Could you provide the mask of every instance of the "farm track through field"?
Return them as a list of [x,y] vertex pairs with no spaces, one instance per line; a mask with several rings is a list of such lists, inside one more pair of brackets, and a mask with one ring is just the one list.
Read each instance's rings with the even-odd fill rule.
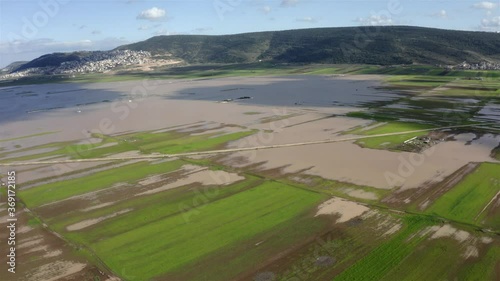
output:
[[109,157],[85,159],[73,159],[49,161],[14,162],[12,163],[0,163],[0,166],[16,166],[39,165],[64,164],[74,163],[89,162],[115,161],[134,160],[160,159],[195,156],[219,154],[268,149],[293,147],[311,145],[353,141],[364,139],[390,136],[401,135],[447,129],[462,128],[468,127],[483,126],[492,124],[496,124],[496,122],[491,123],[483,123],[463,125],[451,126],[400,132],[379,134],[375,135],[346,138],[304,142],[285,144],[240,148],[225,149],[208,151],[191,152],[172,154],[168,154],[146,155],[126,157]]

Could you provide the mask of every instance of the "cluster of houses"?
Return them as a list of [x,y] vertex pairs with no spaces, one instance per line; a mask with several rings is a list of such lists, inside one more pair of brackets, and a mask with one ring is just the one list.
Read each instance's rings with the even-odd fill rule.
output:
[[447,69],[452,70],[500,70],[500,63],[485,62],[485,61],[478,63],[469,63],[465,61],[460,64],[453,66],[446,66]]
[[7,74],[0,77],[4,79],[9,79],[41,74],[46,75],[72,74],[85,73],[100,73],[122,66],[140,65],[150,62],[151,58],[151,53],[146,51],[115,50],[113,51],[98,51],[92,52],[78,60],[72,61],[67,61],[62,63],[58,66],[36,67],[22,70]]

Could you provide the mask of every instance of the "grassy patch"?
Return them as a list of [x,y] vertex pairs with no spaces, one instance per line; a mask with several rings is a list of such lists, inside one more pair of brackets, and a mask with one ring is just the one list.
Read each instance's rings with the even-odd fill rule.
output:
[[498,265],[500,254],[500,247],[496,245],[488,249],[487,253],[483,256],[476,262],[461,269],[458,274],[460,280],[480,281],[487,280],[497,280],[500,276],[496,276],[495,269]]
[[248,112],[245,112],[242,114],[247,115],[259,115],[264,113],[260,112],[257,112],[252,111]]
[[124,182],[130,182],[135,181],[153,174],[166,173],[180,168],[185,162],[178,160],[151,165],[146,162],[141,162],[128,165],[109,170],[98,172],[84,178],[78,178],[57,182],[47,184],[21,191],[19,195],[22,200],[26,203],[28,207],[33,208],[48,203],[53,202],[89,192],[109,187],[115,183]]
[[287,119],[297,116],[301,114],[290,114],[286,115],[281,115],[273,116],[262,118],[260,119],[260,123],[264,124],[265,123],[275,122]]
[[[311,218],[307,212],[277,225],[249,239],[243,240],[230,244],[215,251],[194,262],[185,265],[179,268],[174,272],[157,279],[175,280],[205,281],[209,275],[211,281],[219,281],[234,280],[244,272],[248,272],[254,270],[256,264],[261,262],[275,259],[277,254],[286,252],[291,253],[284,260],[289,261],[295,258],[295,251],[290,251],[291,249],[300,251],[305,242],[309,241],[323,231],[328,225],[328,220],[317,218]],[[316,254],[320,246],[321,253],[328,254],[327,250],[335,251],[338,255],[341,251],[348,252],[351,247],[345,243],[336,243],[326,238],[314,244],[320,245],[314,248]],[[294,258],[290,257],[293,253]],[[284,278],[278,279],[277,280],[284,280]],[[223,262],[224,266],[220,266]]]
[[[92,246],[100,257],[105,261],[107,265],[124,278],[131,280],[145,280],[171,271],[185,264],[196,260],[218,249],[249,238],[288,220],[295,217],[311,206],[319,202],[324,196],[274,182],[268,182],[259,186],[219,201],[214,202],[206,206],[202,211],[196,210],[170,217],[98,242]],[[185,221],[188,215],[190,220]]]
[[[214,186],[209,188],[205,187],[194,188],[190,186],[178,188],[147,196],[142,196],[129,199],[118,203],[111,206],[86,213],[81,213],[71,216],[62,216],[52,223],[55,229],[62,232],[66,232],[65,235],[76,241],[87,244],[93,243],[143,226],[176,214],[178,214],[192,209],[201,211],[207,204],[238,193],[254,187],[262,183],[262,180],[254,177],[248,176],[244,181],[238,182],[227,186],[221,187]],[[108,220],[82,232],[67,232],[64,227],[86,219],[99,218],[129,208],[135,209],[133,211]]]
[[[455,258],[460,256],[463,251],[458,243],[451,239],[437,239],[423,242],[420,246],[415,249],[407,258],[382,279],[387,281],[394,280],[409,281],[432,280],[450,280],[450,275],[457,266],[460,260]],[[470,279],[461,279],[465,281]]]
[[164,141],[141,145],[139,149],[149,152],[157,152],[169,154],[178,153],[199,151],[216,149],[229,142],[237,140],[254,134],[256,130],[240,132],[218,136],[215,134],[207,134],[195,136],[188,136]]
[[[433,128],[432,126],[425,124],[410,123],[400,122],[392,122],[385,124],[366,130],[363,128],[357,128],[353,130],[345,132],[345,134],[352,134],[364,136],[371,136],[376,135],[396,133],[410,131],[427,130]],[[393,149],[404,142],[404,141],[414,137],[426,135],[428,132],[416,132],[405,134],[384,136],[362,139],[355,142],[363,147],[377,149]]]
[[[432,204],[425,212],[462,222],[474,224],[479,223],[485,218],[488,210],[483,210],[492,199],[500,190],[500,164],[488,163],[483,163],[473,172],[467,176],[458,184],[452,189],[443,195]],[[498,229],[500,225],[492,225]]]
[[410,255],[425,237],[416,237],[412,235],[426,226],[431,224],[431,221],[418,217],[405,217],[405,227],[397,233],[393,238],[388,241],[383,243],[335,278],[333,279],[336,281],[349,280],[380,280],[394,268],[398,266],[406,257]]
[[145,132],[121,135],[117,136],[93,135],[93,137],[103,139],[98,143],[55,143],[21,149],[14,152],[27,152],[47,148],[54,148],[54,151],[39,153],[18,157],[4,158],[10,155],[7,153],[3,154],[4,159],[0,162],[10,162],[25,161],[49,157],[69,156],[72,159],[82,159],[99,158],[129,151],[138,151],[145,154],[156,152],[171,154],[172,153],[192,152],[216,149],[221,147],[227,143],[254,134],[257,130],[251,130],[221,135],[217,133],[202,134],[193,136],[188,133],[183,133],[172,131],[161,133]]
[[371,129],[365,130],[362,128],[357,128],[351,131],[345,132],[349,134],[364,135],[368,135],[366,136],[375,135],[393,133],[418,130],[423,130],[432,128],[431,126],[424,124],[411,123],[399,122],[389,122],[391,123],[384,124],[380,126],[375,127]]
[[392,86],[403,88],[412,88],[417,89],[426,90],[442,86],[456,79],[456,78],[452,77],[440,76],[426,76],[404,75],[398,75],[396,76],[392,76],[386,79],[385,78],[385,82]]

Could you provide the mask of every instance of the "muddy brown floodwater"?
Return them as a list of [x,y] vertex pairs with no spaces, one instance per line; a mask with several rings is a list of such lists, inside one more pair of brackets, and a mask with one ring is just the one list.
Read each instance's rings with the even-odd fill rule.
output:
[[[196,135],[203,133],[230,133],[255,129],[259,133],[231,143],[228,147],[249,147],[344,138],[340,133],[355,127],[372,125],[370,121],[345,117],[346,113],[359,110],[370,103],[397,99],[401,97],[396,93],[381,89],[380,76],[289,76],[285,77],[268,77],[226,78],[206,80],[173,80],[137,81],[85,84],[50,84],[0,88],[0,159],[37,153],[49,152],[52,148],[41,148],[28,152],[21,149],[57,142],[77,141],[83,145],[98,141],[90,133],[112,135],[126,132],[179,130]],[[367,149],[350,142],[343,142],[242,152],[225,155],[221,161],[234,168],[252,166],[264,170],[282,169],[284,173],[302,173],[330,179],[388,190],[398,187],[402,190],[415,189],[426,183],[442,180],[469,162],[497,161],[490,157],[491,151],[500,144],[500,137],[487,134],[480,137],[471,134],[457,135],[454,141],[443,142],[419,154]],[[86,261],[72,254],[73,249],[57,236],[41,226],[31,227],[27,222],[31,217],[20,212],[19,231],[19,258],[27,260],[34,256],[13,280],[83,280],[87,277],[102,274]],[[223,171],[195,170],[188,173],[189,167],[184,167],[179,171],[173,172],[174,182],[165,180],[164,175],[143,179],[137,186],[119,184],[106,189],[77,196],[39,207],[37,212],[54,215],[58,208],[73,208],[83,212],[99,209],[143,193],[148,194],[188,185],[226,185],[243,179],[241,174]],[[21,187],[23,183],[38,180],[49,182],[62,173],[73,172],[62,177],[68,179],[115,167],[119,164],[102,162],[70,165],[61,167],[43,166],[19,167],[18,179]],[[339,223],[355,217],[372,215],[365,206],[339,198],[334,198],[319,207],[317,215],[335,215]],[[116,213],[111,215],[83,221],[68,226],[68,231],[77,231],[122,214]],[[466,234],[445,227],[433,230],[437,236],[453,235],[456,239],[467,239]],[[346,188],[344,192],[354,197],[371,200],[376,199],[378,194]],[[496,107],[490,104],[480,112],[481,118],[498,120]],[[0,205],[0,226],[5,227],[6,208]],[[389,234],[398,230],[400,225],[395,222],[382,231]],[[6,243],[6,231],[0,235],[0,245]],[[469,248],[466,256],[476,256],[475,248]],[[389,181],[387,174],[395,175],[398,181]],[[138,155],[137,150],[120,155]],[[6,257],[1,255],[0,263],[5,265]],[[213,179],[226,179],[220,183]],[[134,211],[126,208],[122,213]]]

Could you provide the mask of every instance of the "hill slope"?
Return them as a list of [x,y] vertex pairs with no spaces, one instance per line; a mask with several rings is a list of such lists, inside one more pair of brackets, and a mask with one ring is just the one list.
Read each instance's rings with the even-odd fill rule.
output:
[[24,64],[16,64],[0,73],[2,78],[8,79],[34,75],[72,74],[77,73],[99,73],[119,67],[149,63],[155,64],[162,61],[183,62],[191,64],[238,63],[250,63],[262,60],[278,63],[355,64],[395,65],[404,64],[456,65],[466,61],[471,63],[490,62],[498,66],[500,62],[500,33],[455,31],[416,27],[398,26],[386,26],[384,27],[360,27],[324,28],[263,32],[214,36],[192,35],[159,36],[137,43],[121,46],[111,51],[100,51],[47,54]]
[[377,64],[383,65],[416,63],[429,64],[456,64],[466,61],[474,62],[483,61],[500,61],[500,34],[495,33],[479,32],[456,31],[404,26],[387,26],[385,27],[364,27],[324,28],[252,33],[216,36],[189,35],[159,36],[137,43],[121,46],[116,49],[142,50],[158,54],[166,53],[190,63],[238,63],[253,62],[259,60],[267,60],[279,62],[302,63],[344,63]]

